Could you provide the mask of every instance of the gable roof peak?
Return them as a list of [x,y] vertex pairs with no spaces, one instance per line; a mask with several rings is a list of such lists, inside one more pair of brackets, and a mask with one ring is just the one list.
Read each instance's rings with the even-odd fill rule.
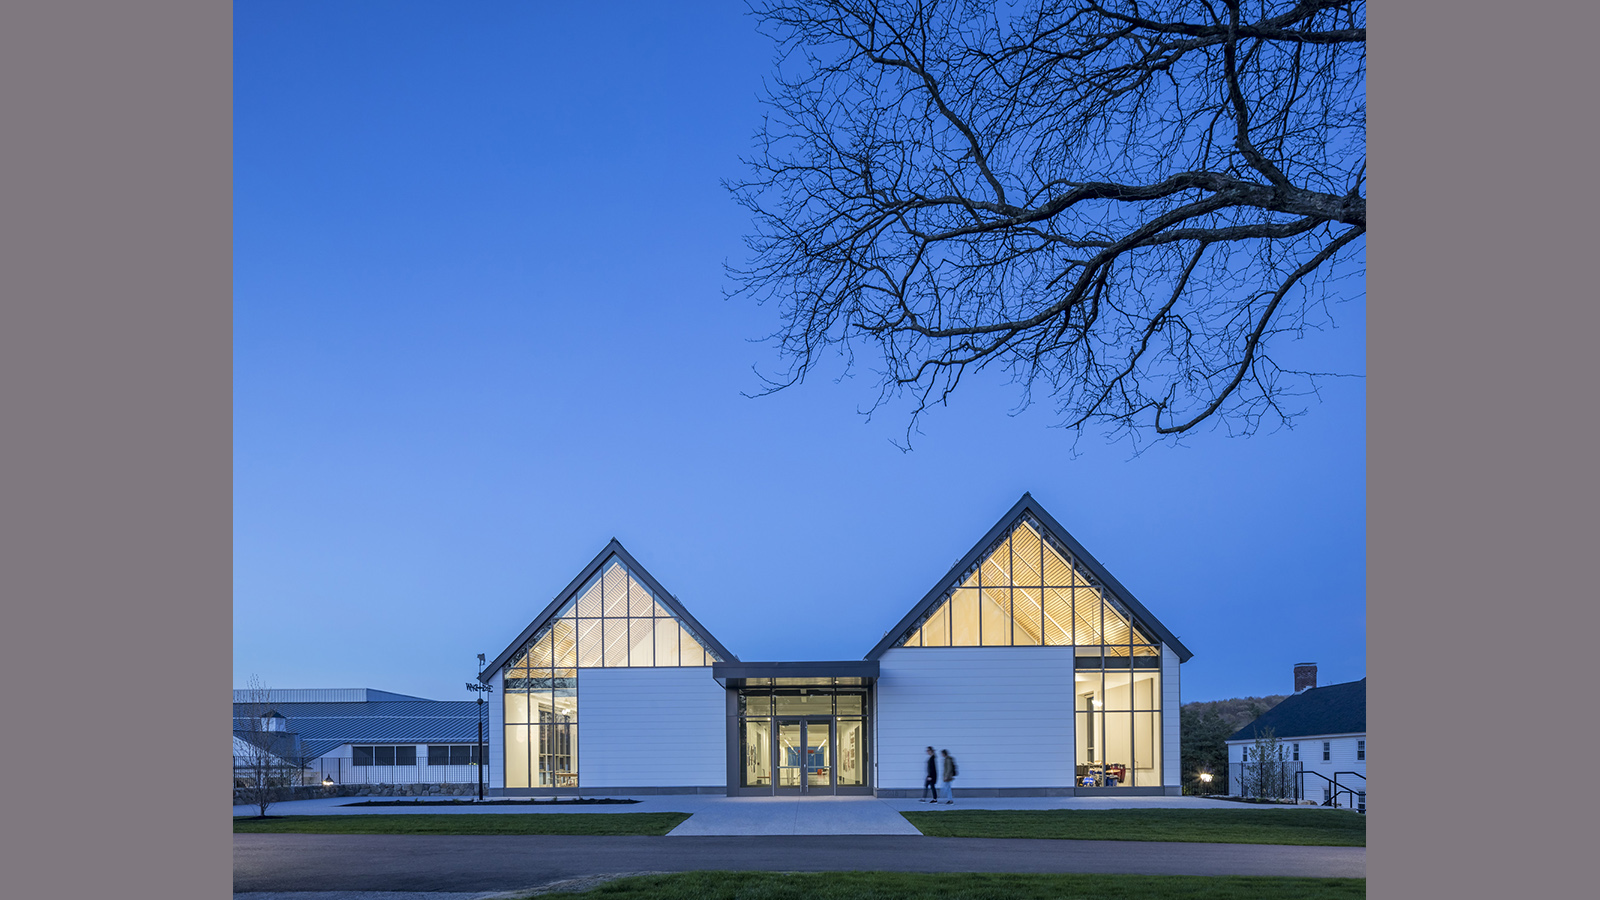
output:
[[486,665],[478,677],[479,682],[487,683],[530,638],[561,612],[564,608],[609,560],[615,557],[656,596],[657,601],[711,651],[726,661],[738,662],[738,658],[728,650],[686,610],[673,594],[665,589],[626,549],[617,538],[612,537],[604,547],[497,657]]
[[1173,650],[1181,663],[1192,659],[1192,652],[1146,608],[1026,490],[1019,499],[916,605],[866,654],[865,659],[877,659],[898,644],[923,615],[942,602],[950,589],[956,586],[965,572],[982,561],[986,553],[1029,514],[1048,537],[1066,549],[1121,603],[1131,611],[1136,622],[1146,627],[1166,646]]

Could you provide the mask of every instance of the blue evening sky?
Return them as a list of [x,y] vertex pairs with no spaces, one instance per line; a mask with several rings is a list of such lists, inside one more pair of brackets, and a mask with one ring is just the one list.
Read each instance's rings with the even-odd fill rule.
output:
[[[1086,436],[1075,459],[1046,402],[1014,415],[1017,394],[997,377],[974,379],[926,420],[913,452],[901,453],[905,406],[862,418],[876,381],[820,378],[770,398],[743,398],[779,361],[758,338],[775,328],[775,310],[723,299],[725,262],[741,263],[748,217],[718,183],[738,176],[764,109],[756,100],[773,53],[740,2],[543,4],[245,2],[235,4],[235,344],[234,681],[258,674],[272,687],[372,687],[440,699],[463,698],[479,651],[493,658],[614,535],[730,650],[745,660],[858,659],[1028,490],[1196,653],[1182,671],[1185,701],[1290,691],[1294,662],[1318,661],[1324,685],[1365,676],[1365,386],[1359,378],[1334,382],[1295,428],[1239,440],[1215,431],[1132,458],[1129,447]],[[1339,326],[1276,353],[1309,369],[1365,371],[1361,300],[1333,307]]]

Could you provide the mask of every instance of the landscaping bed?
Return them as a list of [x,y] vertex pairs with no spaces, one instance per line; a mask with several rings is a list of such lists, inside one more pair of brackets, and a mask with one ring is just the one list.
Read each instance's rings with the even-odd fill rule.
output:
[[418,835],[664,835],[688,818],[690,814],[677,812],[653,813],[568,813],[534,814],[467,813],[453,814],[359,814],[268,817],[237,817],[233,819],[234,833],[369,834]]
[[531,806],[625,804],[635,804],[642,801],[634,799],[596,798],[546,798],[544,799],[501,799],[480,801],[455,799],[449,800],[401,800],[363,801],[338,805],[344,807],[380,807],[455,806]]

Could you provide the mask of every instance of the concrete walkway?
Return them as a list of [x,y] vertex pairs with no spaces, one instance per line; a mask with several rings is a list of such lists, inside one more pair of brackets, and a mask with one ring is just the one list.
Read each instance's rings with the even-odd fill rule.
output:
[[916,835],[921,834],[890,803],[871,797],[761,797],[719,798],[705,805],[690,818],[669,833],[669,837],[720,835]]
[[[877,803],[892,811],[971,809],[1121,809],[1156,808],[1279,809],[1292,807],[1252,806],[1232,802],[1191,797],[1086,797],[958,798],[954,805],[920,803],[915,799],[880,799],[868,797],[732,798],[719,795],[641,795],[634,804],[578,804],[562,803],[502,806],[469,804],[433,806],[423,804],[390,806],[352,806],[366,798],[325,798],[274,803],[268,815],[455,814],[508,814],[674,812],[700,813],[710,811],[730,822],[766,816],[777,822],[787,817],[797,823],[824,820],[843,813],[828,811],[845,809],[835,804]],[[698,833],[739,834],[813,833],[818,834],[862,833],[903,833],[886,831],[751,831],[694,832]],[[254,816],[257,808],[249,806],[233,806],[234,816]],[[875,814],[859,813],[870,818]]]

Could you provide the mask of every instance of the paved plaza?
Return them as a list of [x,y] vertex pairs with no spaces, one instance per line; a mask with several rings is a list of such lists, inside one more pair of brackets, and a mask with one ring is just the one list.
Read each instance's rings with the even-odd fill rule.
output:
[[[561,803],[501,806],[468,804],[436,806],[423,804],[390,806],[352,806],[362,798],[335,798],[293,801],[272,805],[270,815],[455,814],[517,814],[683,812],[693,815],[671,832],[669,836],[804,835],[916,835],[920,834],[899,812],[974,809],[1029,809],[1242,808],[1238,803],[1189,797],[958,798],[954,805],[920,803],[915,799],[881,799],[870,797],[731,797],[712,795],[660,795],[639,797],[634,804],[577,804]],[[255,815],[254,807],[235,806],[234,815]]]

